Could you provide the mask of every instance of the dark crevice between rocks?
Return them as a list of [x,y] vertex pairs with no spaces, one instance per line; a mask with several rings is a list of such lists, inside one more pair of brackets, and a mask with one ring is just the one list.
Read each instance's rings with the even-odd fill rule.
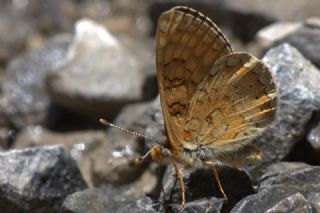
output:
[[305,137],[304,139],[299,141],[293,148],[291,152],[288,156],[285,157],[284,161],[293,162],[302,162],[306,163],[310,165],[319,165],[320,163],[319,153],[316,152],[308,142]]
[[[66,132],[78,130],[97,129],[105,129],[105,126],[101,125],[99,122],[99,118],[106,118],[111,121],[113,121],[116,116],[112,114],[109,114],[109,116],[102,116],[104,115],[94,117],[86,116],[82,114],[77,113],[67,109],[61,106],[56,105],[55,103],[51,103],[48,109],[46,118],[43,122],[43,126],[49,129],[50,130],[60,132]],[[115,112],[116,115],[119,112]],[[120,112],[121,108],[119,108]]]
[[158,93],[158,89],[157,80],[155,75],[151,75],[153,76],[147,76],[147,77],[142,88],[143,96],[143,101],[148,101],[152,100],[157,97]]
[[164,188],[163,183],[164,174],[166,170],[166,166],[159,166],[156,168],[157,178],[157,183],[153,190],[148,194],[146,195],[148,196],[154,200],[158,200],[160,198],[160,194],[162,193]]
[[269,19],[258,14],[245,14],[234,11],[231,11],[229,15],[230,20],[229,21],[230,28],[233,32],[235,36],[239,38],[242,42],[247,43],[248,43],[253,40],[257,32],[264,27],[269,25],[274,22],[275,22],[275,20]]
[[310,165],[320,165],[320,157],[318,152],[312,147],[310,143],[307,139],[307,137],[310,133],[311,130],[319,124],[320,118],[320,111],[315,111],[317,112],[313,112],[313,113],[310,120],[305,126],[305,134],[294,146],[289,154],[284,159],[284,161],[295,162],[302,162],[306,163]]
[[[219,212],[229,212],[237,202],[249,195],[256,193],[250,176],[245,170],[241,170],[231,167],[224,166],[218,168],[221,183],[225,192],[228,197],[228,202],[223,202],[223,197],[218,187],[214,177],[213,172],[209,169],[186,170],[185,172],[184,179],[186,191],[186,207],[185,212],[191,212],[203,202],[203,205],[213,205],[207,208],[211,210],[215,209],[219,209]],[[160,200],[164,205],[168,212],[176,212],[176,210],[180,208],[181,200],[181,190],[179,181],[177,176],[172,174],[170,171],[173,167],[169,166],[164,178],[165,186],[165,200],[162,192]]]

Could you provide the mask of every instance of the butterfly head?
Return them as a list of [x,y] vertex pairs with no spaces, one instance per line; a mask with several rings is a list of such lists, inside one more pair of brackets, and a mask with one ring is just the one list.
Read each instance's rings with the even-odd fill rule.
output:
[[173,157],[172,153],[169,148],[166,147],[162,145],[155,145],[152,149],[151,153],[150,153],[153,160],[154,160],[158,163],[162,165],[166,165],[172,162],[173,161]]

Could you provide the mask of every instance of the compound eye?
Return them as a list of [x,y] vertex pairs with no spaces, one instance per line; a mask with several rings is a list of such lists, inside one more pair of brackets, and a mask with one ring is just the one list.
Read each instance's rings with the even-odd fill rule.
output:
[[163,149],[162,153],[164,157],[169,157],[170,155],[170,151],[167,149]]

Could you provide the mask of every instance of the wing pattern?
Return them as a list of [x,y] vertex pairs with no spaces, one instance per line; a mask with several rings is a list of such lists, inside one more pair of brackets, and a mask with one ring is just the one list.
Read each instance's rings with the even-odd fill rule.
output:
[[157,76],[162,106],[167,134],[171,142],[173,147],[177,146],[183,139],[181,136],[185,122],[186,114],[189,109],[190,101],[197,89],[199,84],[212,67],[215,61],[222,56],[232,52],[230,44],[213,22],[202,14],[196,11],[186,7],[176,7],[160,15],[157,32]]
[[224,160],[234,164],[237,159],[234,150],[248,158],[243,160],[249,162],[251,158],[256,159],[260,156],[260,152],[249,142],[266,128],[274,119],[277,96],[275,83],[269,70],[260,60],[247,53],[234,53],[228,41],[215,24],[209,19],[200,13],[187,7],[176,7],[160,15],[157,32],[157,75],[161,101],[167,135],[173,151],[178,151],[184,148],[195,149],[200,146],[205,146],[224,157]]
[[[197,91],[189,103],[192,103],[186,116],[184,130],[187,134],[192,135],[190,142],[194,142],[218,148],[223,145],[225,150],[229,146],[233,149],[248,143],[268,125],[274,120],[275,110],[277,97],[276,92],[276,86],[269,70],[262,62],[253,56],[247,53],[233,53],[220,58],[200,84]],[[186,139],[183,143],[188,142]]]

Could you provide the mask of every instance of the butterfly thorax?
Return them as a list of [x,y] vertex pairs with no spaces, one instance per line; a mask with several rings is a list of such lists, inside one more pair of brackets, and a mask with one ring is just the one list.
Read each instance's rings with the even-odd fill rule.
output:
[[196,146],[181,146],[181,150],[175,150],[170,147],[160,145],[156,145],[151,153],[152,158],[157,162],[162,165],[167,165],[171,163],[178,163],[182,164],[186,168],[202,168],[207,166],[206,162],[211,162],[215,164],[226,164],[237,167],[241,167],[248,164],[254,163],[257,161],[261,160],[262,156],[261,151],[254,146],[249,144],[244,146],[238,147],[237,151],[230,150],[226,150],[222,151],[206,145],[200,144],[193,144]]
[[170,149],[170,147],[166,147],[161,145],[157,145],[153,149],[151,153],[152,158],[157,162],[162,165],[166,165],[172,163],[178,163],[182,164],[186,167],[193,168],[199,168],[207,166],[203,163],[209,160],[210,161],[214,161],[218,163],[220,161],[219,158],[219,153],[214,153],[214,151],[207,148],[206,146],[200,145],[192,147],[181,147],[181,151],[180,149],[177,153],[177,150]]

